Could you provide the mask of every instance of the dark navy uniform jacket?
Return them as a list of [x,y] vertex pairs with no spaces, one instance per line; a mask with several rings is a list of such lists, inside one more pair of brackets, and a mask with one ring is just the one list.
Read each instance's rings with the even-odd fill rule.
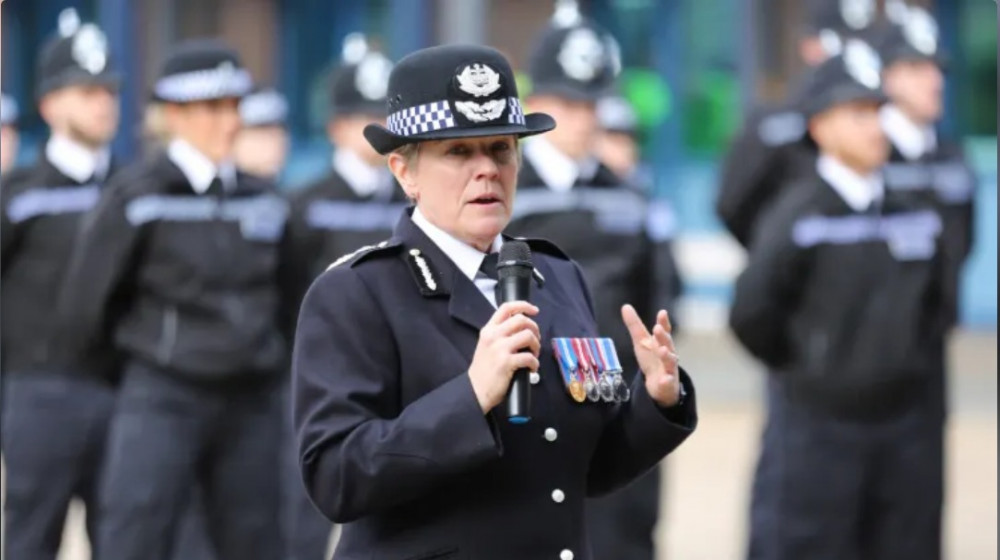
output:
[[[10,372],[49,371],[70,367],[75,372],[104,377],[112,375],[117,364],[109,344],[95,345],[87,353],[68,360],[57,351],[56,337],[59,323],[56,319],[56,294],[66,273],[67,266],[83,215],[97,204],[103,186],[95,182],[81,183],[63,174],[43,153],[33,166],[13,170],[3,177],[3,187],[0,193],[0,256],[2,260],[2,325],[3,369]],[[102,330],[98,324],[94,331]]]
[[482,328],[495,311],[480,291],[412,221],[407,212],[389,240],[342,259],[316,280],[307,294],[300,313],[293,362],[293,405],[303,479],[311,499],[329,519],[345,524],[335,557],[339,560],[372,559],[525,559],[590,558],[584,527],[584,498],[613,491],[650,469],[691,434],[697,422],[693,387],[686,373],[682,375],[687,397],[680,406],[662,410],[650,397],[638,375],[630,402],[619,405],[599,403],[576,404],[568,395],[550,346],[552,337],[597,336],[592,304],[578,267],[549,242],[530,241],[535,267],[546,279],[543,287],[532,287],[531,301],[541,309],[536,319],[543,338],[539,381],[532,389],[532,421],[521,425],[509,424],[500,410],[482,414],[467,373]]

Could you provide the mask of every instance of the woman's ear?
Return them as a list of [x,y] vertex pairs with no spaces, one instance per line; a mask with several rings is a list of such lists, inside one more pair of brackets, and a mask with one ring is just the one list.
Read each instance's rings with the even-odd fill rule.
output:
[[403,189],[408,198],[415,201],[418,200],[418,189],[415,179],[415,170],[411,164],[411,160],[404,155],[396,152],[393,152],[388,155],[387,162],[389,169]]

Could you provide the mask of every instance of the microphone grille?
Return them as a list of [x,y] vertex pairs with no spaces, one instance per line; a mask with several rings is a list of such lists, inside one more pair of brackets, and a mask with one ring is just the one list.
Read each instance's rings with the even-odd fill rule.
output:
[[501,277],[526,275],[530,276],[532,267],[530,249],[525,241],[511,240],[503,243],[499,252],[498,259],[498,273]]

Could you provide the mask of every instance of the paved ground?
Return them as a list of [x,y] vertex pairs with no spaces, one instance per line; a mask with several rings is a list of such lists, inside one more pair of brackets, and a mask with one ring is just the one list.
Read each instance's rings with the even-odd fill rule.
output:
[[[660,560],[734,560],[741,557],[745,538],[745,513],[750,477],[756,453],[761,417],[758,401],[760,373],[726,336],[693,335],[678,342],[684,364],[694,375],[699,391],[701,422],[698,432],[673,455],[666,466],[668,479],[664,494],[666,514],[659,527]],[[948,560],[996,560],[997,554],[997,333],[967,333],[957,339],[953,352],[952,416],[949,427],[948,496],[946,519]],[[80,531],[81,515],[76,511],[67,525],[67,541],[59,560],[87,560],[87,544]]]

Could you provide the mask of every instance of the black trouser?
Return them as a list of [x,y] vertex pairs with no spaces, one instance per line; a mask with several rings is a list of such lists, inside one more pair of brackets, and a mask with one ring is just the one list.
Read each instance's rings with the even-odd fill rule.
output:
[[283,423],[285,428],[281,462],[282,488],[282,518],[285,541],[285,560],[326,560],[328,554],[333,524],[322,515],[307,496],[299,465],[296,439],[291,414],[291,401],[290,394],[286,393],[283,398]]
[[940,403],[922,402],[888,420],[862,422],[841,420],[788,400],[779,381],[769,381],[767,423],[753,487],[749,553],[750,560],[939,560],[941,556],[941,520],[943,497],[943,415]]
[[587,501],[587,532],[594,560],[652,560],[656,557],[654,533],[658,518],[660,498],[660,468],[656,467],[625,487],[607,496]]
[[111,429],[101,496],[103,517],[99,532],[102,560],[166,560],[171,558],[182,516],[191,512],[193,489],[201,489],[209,538],[219,560],[279,560],[282,554],[278,512],[279,503],[278,468],[282,429],[279,391],[272,387],[235,390],[204,389],[172,378],[167,374],[133,362],[126,368]]
[[96,500],[108,423],[115,405],[113,388],[96,380],[74,375],[34,372],[5,373],[3,387],[2,434],[6,473],[6,496],[3,515],[5,534],[4,557],[13,560],[54,560],[59,550],[69,503],[75,497],[81,498],[86,507],[87,533],[94,544],[99,515]]

